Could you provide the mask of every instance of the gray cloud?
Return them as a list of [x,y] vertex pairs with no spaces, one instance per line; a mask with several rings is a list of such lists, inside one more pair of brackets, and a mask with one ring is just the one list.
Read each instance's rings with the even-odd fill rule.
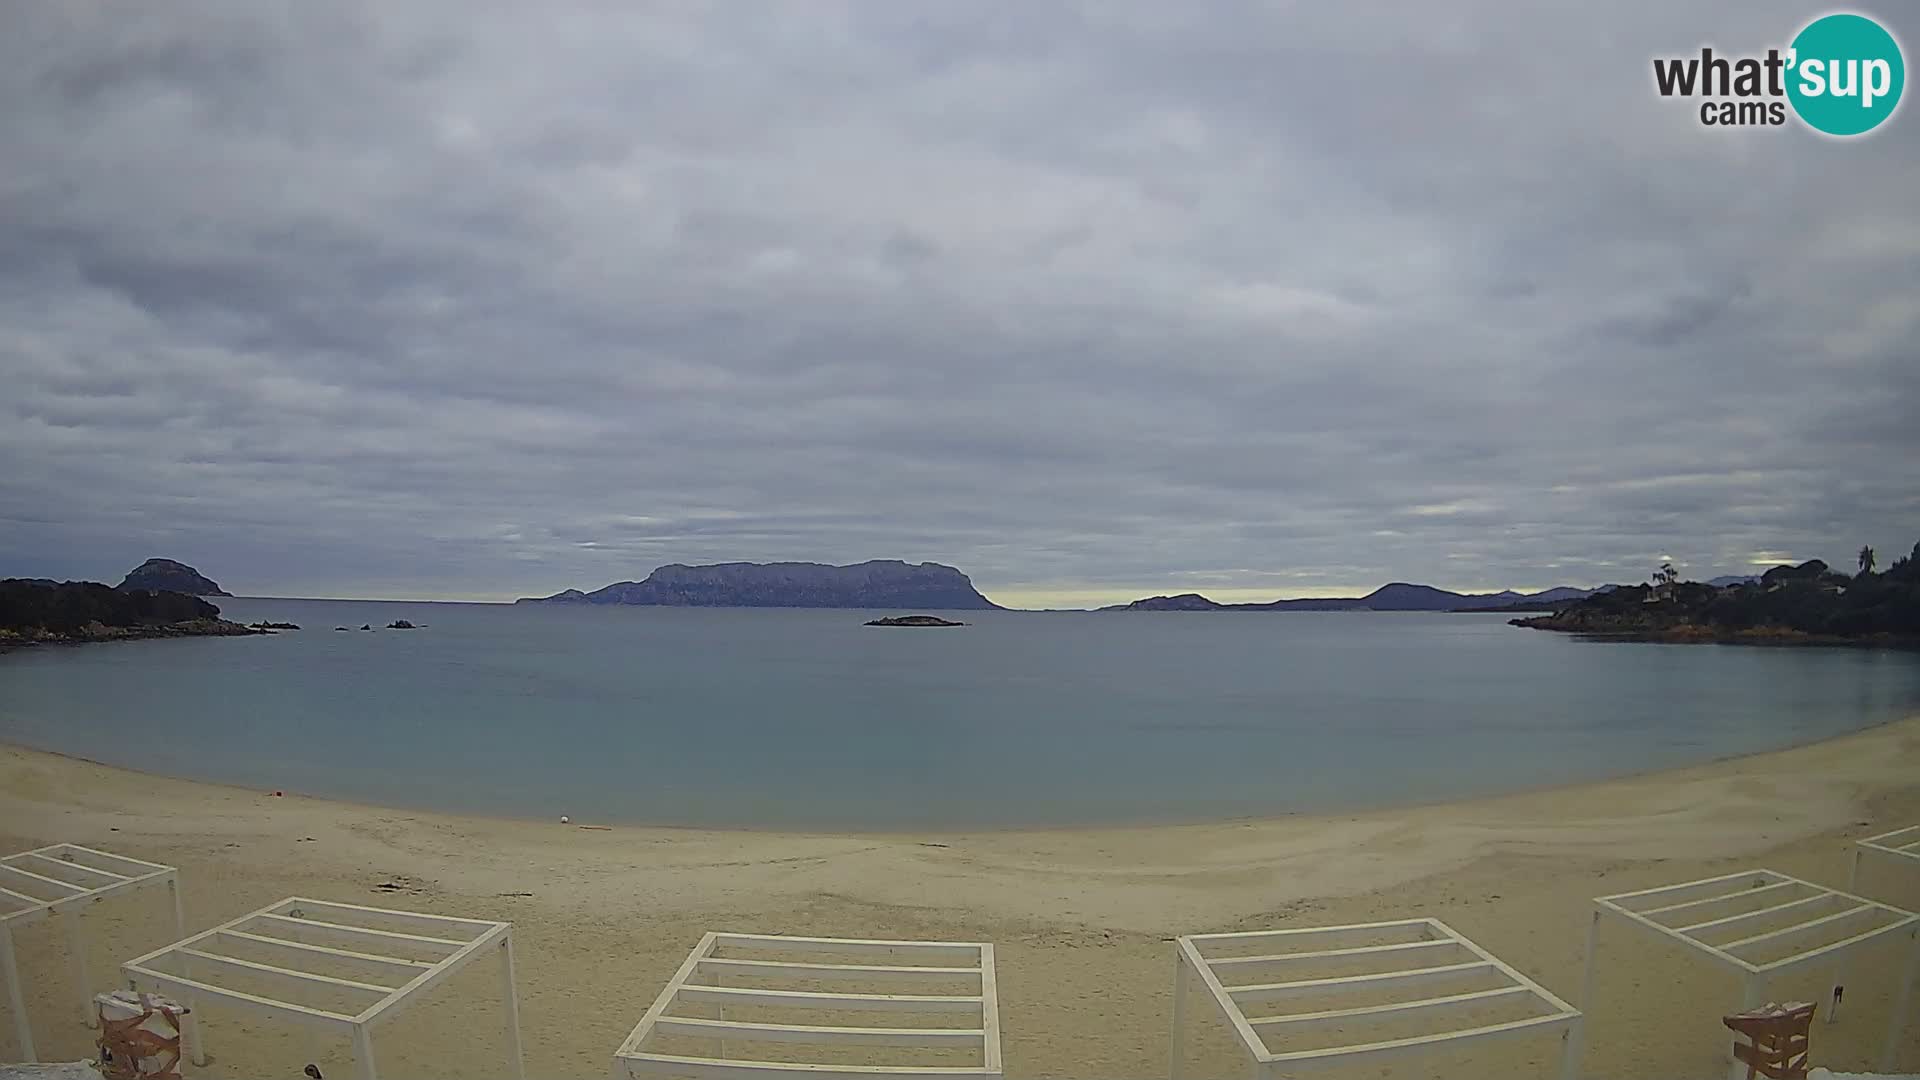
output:
[[1760,552],[1839,558],[1862,542],[1902,551],[1920,532],[1920,493],[1906,476],[1920,446],[1920,217],[1920,138],[1911,115],[1865,141],[1830,143],[1799,130],[1710,131],[1650,88],[1651,56],[1777,45],[1810,14],[1790,5],[1458,6],[894,5],[874,2],[785,8],[183,4],[141,9],[16,8],[0,55],[0,572],[105,578],[153,553],[191,560],[238,592],[506,596],[638,576],[659,562],[749,558],[930,558],[959,564],[996,595],[1125,595],[1179,587],[1289,594],[1412,579],[1465,588],[1638,578],[1662,555],[1704,572],[1738,569]]

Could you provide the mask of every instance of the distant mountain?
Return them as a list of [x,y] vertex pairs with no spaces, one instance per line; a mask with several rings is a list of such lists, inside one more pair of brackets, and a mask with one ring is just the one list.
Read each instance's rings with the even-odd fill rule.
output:
[[1526,603],[1549,604],[1582,599],[1593,591],[1563,586],[1528,595],[1509,590],[1487,594],[1462,594],[1426,585],[1396,582],[1382,586],[1362,598],[1306,598],[1257,603],[1222,604],[1196,593],[1151,597],[1131,603],[1098,609],[1104,611],[1455,611],[1502,607]]
[[151,558],[128,573],[118,588],[173,592],[191,596],[211,596],[226,597],[232,595],[188,565],[169,559]]
[[1737,584],[1752,584],[1760,582],[1760,575],[1724,575],[1709,579],[1706,584],[1721,588]]
[[[1549,589],[1522,597],[1522,601],[1531,601],[1551,603],[1583,599],[1597,591],[1564,586]],[[1603,586],[1603,588],[1610,588],[1613,586]]]
[[521,599],[516,603],[575,603],[707,607],[771,607],[969,610],[993,609],[998,607],[974,589],[970,579],[956,568],[934,563],[911,564],[898,560],[878,560],[845,566],[800,562],[760,564],[741,562],[696,566],[672,564],[657,568],[645,580],[618,582],[587,594],[573,588],[549,597]]

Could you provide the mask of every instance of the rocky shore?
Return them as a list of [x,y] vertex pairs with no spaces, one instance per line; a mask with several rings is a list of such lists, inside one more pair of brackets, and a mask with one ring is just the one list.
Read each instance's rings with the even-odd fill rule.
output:
[[243,636],[273,632],[263,628],[249,627],[220,618],[220,609],[203,599],[174,592],[109,587],[97,582],[52,583],[18,579],[0,580],[0,649],[43,644],[74,644],[192,636]]
[[1920,648],[1920,638],[1886,633],[1855,635],[1816,633],[1779,626],[1763,626],[1732,629],[1688,622],[1654,625],[1638,620],[1596,620],[1560,611],[1554,614],[1507,620],[1513,626],[1572,633],[1588,639],[1626,642],[1827,646],[1840,645],[1891,648]]
[[258,629],[218,618],[188,620],[174,623],[136,626],[109,626],[98,623],[91,623],[70,631],[51,631],[36,627],[24,628],[0,627],[0,652],[10,648],[50,644],[77,644],[162,638],[209,636],[248,636],[273,633],[273,630]]

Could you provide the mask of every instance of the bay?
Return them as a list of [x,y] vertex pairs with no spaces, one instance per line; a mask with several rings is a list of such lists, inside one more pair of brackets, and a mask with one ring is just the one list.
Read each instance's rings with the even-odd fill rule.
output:
[[[26,649],[0,656],[0,740],[164,773],[404,807],[601,822],[884,830],[1149,823],[1348,810],[1466,797],[1611,777],[1813,741],[1904,716],[1920,708],[1920,655],[1885,650],[1600,643],[1511,627],[1497,614],[964,612],[962,629],[868,628],[866,619],[902,612],[443,604],[252,599],[218,599],[227,618],[297,622],[305,629],[268,637],[172,640]],[[397,618],[422,624],[412,632],[383,629]]]

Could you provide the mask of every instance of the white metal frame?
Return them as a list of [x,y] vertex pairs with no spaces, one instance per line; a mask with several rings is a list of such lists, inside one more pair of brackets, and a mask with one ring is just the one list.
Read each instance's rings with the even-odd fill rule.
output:
[[23,1060],[34,1061],[36,1056],[15,957],[13,931],[51,916],[64,920],[82,1022],[93,1025],[92,995],[86,979],[87,936],[84,915],[88,907],[111,896],[149,886],[165,885],[171,895],[176,933],[185,933],[176,868],[76,845],[62,843],[0,857],[0,975],[6,982],[7,998]]
[[[613,1056],[612,1075],[618,1080],[664,1074],[734,1080],[818,1080],[831,1077],[870,1078],[878,1076],[936,1080],[959,1077],[998,1078],[1003,1075],[993,945],[984,943],[845,939],[707,932]],[[892,1046],[922,1049],[970,1047],[979,1049],[979,1066],[847,1065],[729,1058],[723,1041],[715,1058],[662,1054],[643,1050],[643,1044],[655,1033],[757,1042]],[[727,1003],[847,1012],[881,1011],[978,1017],[977,1027],[908,1028],[748,1023],[724,1019]],[[942,995],[875,993],[873,989],[922,980],[959,981],[977,986],[977,993]],[[855,990],[833,992],[740,986],[747,979],[759,984],[800,981],[848,984]],[[673,1015],[672,1010],[680,1004],[719,1005],[719,1020]],[[756,959],[744,953],[810,955],[809,962]]]
[[[1859,949],[1891,946],[1900,935],[1909,940],[1910,959],[1902,976],[1883,1051],[1883,1068],[1890,1069],[1910,1005],[1913,980],[1920,971],[1920,915],[1769,870],[1761,869],[1595,899],[1588,931],[1582,1007],[1592,1012],[1596,936],[1602,916],[1611,915],[1690,949],[1736,972],[1743,981],[1742,1011],[1763,1005],[1770,978],[1817,962],[1832,965],[1837,986],[1842,963]],[[1741,953],[1797,945],[1797,951],[1770,962],[1754,962]],[[1776,927],[1772,920],[1790,915],[1800,921]],[[1761,908],[1745,908],[1755,895],[1763,898]],[[1744,1075],[1744,1064],[1732,1066]]]
[[1856,841],[1853,847],[1848,886],[1849,891],[1856,890],[1859,871],[1863,856],[1870,856],[1894,863],[1904,863],[1910,868],[1920,868],[1920,824]]
[[[130,988],[163,990],[183,998],[191,1008],[207,1001],[262,1013],[275,1020],[305,1025],[349,1038],[362,1080],[378,1080],[371,1033],[374,1025],[393,1018],[455,972],[497,948],[504,1006],[504,1026],[515,1077],[524,1080],[510,923],[395,910],[297,897],[291,897],[122,964]],[[318,1008],[293,1001],[303,990],[362,996],[367,1003],[355,1014]],[[287,988],[288,997],[270,997],[222,986],[220,978],[230,975]],[[204,1022],[197,1015],[186,1030],[188,1059],[205,1065]],[[272,963],[232,956],[223,950],[276,957]]]
[[[1199,979],[1241,1042],[1253,1077],[1276,1077],[1298,1070],[1413,1053],[1443,1045],[1514,1035],[1558,1031],[1562,1036],[1561,1078],[1571,1080],[1578,1074],[1582,1013],[1437,919],[1418,919],[1298,929],[1179,936],[1176,941],[1172,1044],[1169,1075],[1178,1080],[1182,1071],[1186,991],[1189,974]],[[1299,1031],[1400,1015],[1468,1011],[1504,999],[1527,1002],[1545,1012],[1524,1019],[1408,1037],[1299,1050],[1271,1050],[1262,1031]],[[1408,986],[1490,974],[1504,983],[1496,988],[1431,996],[1418,991],[1406,1000],[1354,1008],[1305,1010],[1248,1017],[1244,1006],[1262,1001]],[[1415,966],[1341,977],[1268,981],[1265,974],[1312,963],[1368,959],[1389,963],[1434,961]],[[1208,956],[1209,947],[1259,947],[1258,955]],[[1268,946],[1307,944],[1308,949],[1276,951]],[[1399,939],[1383,944],[1358,944],[1383,938]]]

